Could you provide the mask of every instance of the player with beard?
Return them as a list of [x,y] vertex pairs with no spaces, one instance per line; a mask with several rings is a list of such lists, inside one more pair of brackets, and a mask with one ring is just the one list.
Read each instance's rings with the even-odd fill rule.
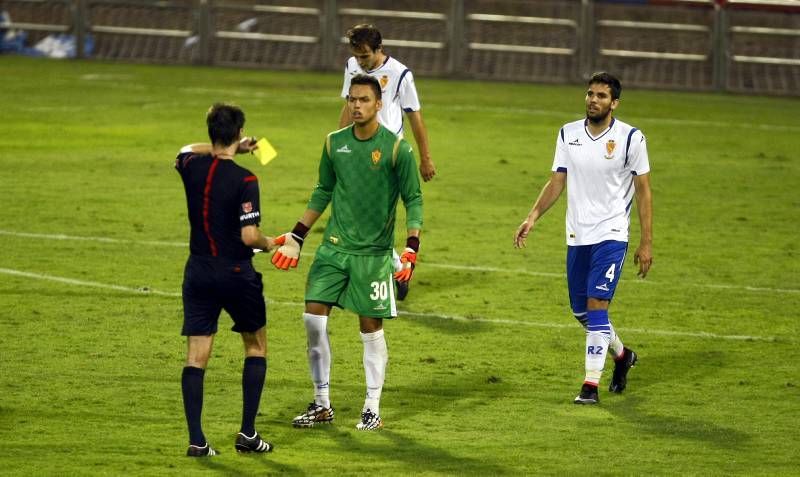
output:
[[586,119],[565,124],[558,134],[551,178],[545,185],[527,216],[515,233],[514,244],[517,248],[524,247],[528,235],[541,217],[556,202],[566,185],[568,193],[568,204],[566,217],[567,277],[572,313],[585,329],[585,378],[579,394],[573,401],[577,404],[595,404],[599,402],[598,388],[609,347],[616,365],[608,391],[619,393],[626,388],[628,371],[637,361],[637,353],[623,345],[610,321],[608,310],[621,274],[627,249],[631,207],[635,198],[641,230],[640,242],[634,254],[634,263],[639,265],[638,275],[645,278],[652,264],[652,196],[650,188],[650,168],[645,138],[641,131],[613,117],[614,110],[620,105],[621,82],[609,73],[601,72],[590,77],[586,94]]

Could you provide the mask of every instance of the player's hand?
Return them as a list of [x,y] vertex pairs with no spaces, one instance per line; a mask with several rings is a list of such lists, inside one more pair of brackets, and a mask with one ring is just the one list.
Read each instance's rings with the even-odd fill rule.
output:
[[421,176],[425,182],[430,181],[436,174],[435,166],[431,160],[427,159],[428,160],[421,160],[419,168]]
[[534,223],[526,219],[521,224],[518,228],[514,236],[514,246],[517,248],[524,248],[526,244],[526,240],[528,235],[533,228]]
[[250,153],[256,148],[257,138],[255,137],[245,137],[240,140],[237,147],[237,154]]
[[636,250],[634,256],[634,263],[639,265],[639,269],[637,275],[642,278],[646,277],[653,261],[651,244],[647,243],[640,243],[639,247]]
[[411,248],[406,247],[400,259],[403,268],[399,271],[394,273],[394,279],[401,282],[407,282],[411,280],[415,266],[417,255],[417,253]]
[[300,253],[304,240],[302,237],[291,232],[288,232],[278,237],[274,240],[274,244],[279,246],[278,250],[273,254],[271,262],[277,268],[284,270],[291,268],[296,268],[300,257]]

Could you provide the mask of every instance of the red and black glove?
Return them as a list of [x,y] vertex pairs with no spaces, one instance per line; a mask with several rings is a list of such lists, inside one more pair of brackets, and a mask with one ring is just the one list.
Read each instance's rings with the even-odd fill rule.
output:
[[417,257],[417,253],[419,249],[420,242],[418,237],[411,236],[407,238],[406,247],[400,258],[402,269],[394,274],[395,280],[402,282],[407,282],[411,280],[413,272],[414,271]]

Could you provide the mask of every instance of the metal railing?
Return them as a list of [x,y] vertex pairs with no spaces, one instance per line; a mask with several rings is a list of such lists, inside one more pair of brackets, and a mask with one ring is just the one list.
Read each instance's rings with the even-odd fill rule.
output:
[[[77,57],[85,57],[84,39],[91,34],[95,44],[94,57],[275,68],[340,69],[349,53],[342,32],[355,22],[373,22],[384,32],[384,45],[420,73],[443,76],[563,82],[580,81],[597,68],[618,72],[631,85],[708,90],[754,91],[785,94],[800,94],[800,0],[676,0],[651,4],[600,0],[532,0],[528,1],[406,0],[383,9],[387,2],[335,0],[195,0],[0,0],[0,9],[11,15],[0,23],[0,30],[26,30],[37,38],[48,33],[70,33],[75,36]],[[782,77],[780,81],[762,81],[763,71]]]

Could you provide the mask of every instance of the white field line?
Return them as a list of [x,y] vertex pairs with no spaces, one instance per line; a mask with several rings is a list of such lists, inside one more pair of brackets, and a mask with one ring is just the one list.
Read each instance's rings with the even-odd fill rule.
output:
[[[0,236],[4,235],[8,236],[52,240],[65,240],[88,241],[115,244],[127,244],[161,246],[181,248],[187,248],[189,243],[181,242],[155,241],[143,241],[127,239],[118,239],[103,237],[79,236],[72,236],[61,234],[41,234],[0,230]],[[565,278],[565,273],[531,271],[523,269],[514,269],[453,264],[444,264],[432,262],[424,262],[424,267],[469,271],[498,273],[559,278]],[[724,284],[698,284],[686,283],[682,286],[690,287],[757,292],[788,294],[800,294],[800,289],[790,289]],[[660,285],[661,282],[650,280],[628,280],[620,280],[626,282],[632,282],[649,285]],[[312,252],[305,252],[302,256],[311,256]]]
[[144,241],[125,239],[119,239],[103,237],[79,236],[72,236],[61,234],[41,234],[0,230],[0,235],[12,236],[16,237],[54,240],[66,240],[98,242],[116,244],[134,244],[188,248],[188,242]]
[[[731,128],[743,128],[776,131],[800,131],[800,126],[779,124],[715,121],[710,121],[699,119],[671,118],[664,118],[640,116],[625,116],[624,120],[636,123],[650,123],[730,129]],[[535,108],[474,105],[463,105],[439,103],[427,103],[427,108],[432,111],[439,110],[460,112],[464,111],[535,116],[543,116],[559,118],[572,118],[576,120],[584,117],[574,111],[554,110]],[[234,97],[285,99],[289,97],[284,94],[236,89],[186,87],[178,90],[183,93],[194,94],[212,94]],[[292,101],[301,100],[302,102],[326,104],[343,101],[340,97],[332,95],[316,96],[309,96],[305,95],[298,97],[292,96]]]
[[[161,291],[145,287],[136,288],[44,274],[35,273],[5,268],[0,268],[0,274],[45,281],[48,281],[83,287],[97,288],[141,295],[154,295],[175,298],[181,297],[181,293]],[[430,318],[469,323],[484,323],[496,325],[507,325],[557,329],[568,328],[578,329],[576,323],[529,322],[516,320],[475,317],[406,311],[400,310],[398,315],[411,317]],[[733,335],[723,335],[707,332],[692,332],[630,328],[620,328],[621,331],[654,335],[744,341],[776,341],[777,337],[763,336]],[[285,302],[268,300],[268,305],[274,305],[300,308],[305,305],[300,302]]]

